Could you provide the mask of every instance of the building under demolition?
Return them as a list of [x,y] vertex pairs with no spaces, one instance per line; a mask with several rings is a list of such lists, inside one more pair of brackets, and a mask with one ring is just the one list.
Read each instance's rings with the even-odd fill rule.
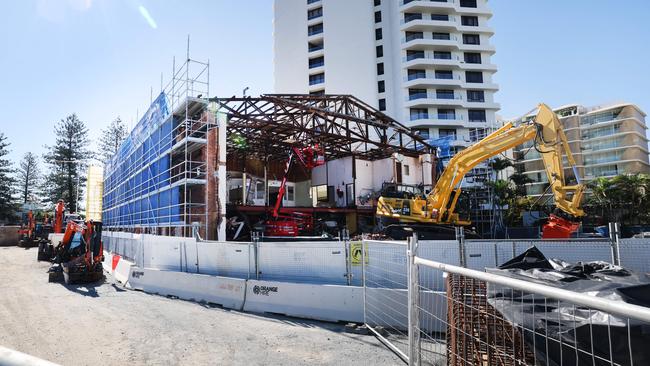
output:
[[[353,232],[370,230],[374,224],[374,203],[385,182],[421,185],[425,192],[431,185],[435,165],[432,147],[403,125],[355,98],[347,95],[263,95],[259,97],[209,98],[209,64],[188,59],[181,67],[175,68],[171,82],[162,90],[113,158],[107,162],[104,175],[103,219],[106,230],[141,232],[175,236],[191,236],[195,227],[203,238],[225,240],[227,225],[238,224],[245,235],[268,216],[276,202],[281,184],[285,181],[280,211],[309,215],[318,221],[328,221]],[[310,170],[287,163],[293,147],[319,146],[325,163]]]

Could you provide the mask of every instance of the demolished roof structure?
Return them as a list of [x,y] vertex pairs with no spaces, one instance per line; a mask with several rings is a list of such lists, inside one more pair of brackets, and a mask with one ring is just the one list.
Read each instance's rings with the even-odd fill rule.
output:
[[286,159],[287,146],[295,144],[304,145],[319,144],[324,150],[327,161],[347,156],[355,156],[362,159],[375,160],[389,157],[395,153],[410,156],[416,156],[432,151],[432,147],[407,127],[351,95],[330,95],[316,96],[297,94],[266,94],[256,97],[211,98],[217,104],[216,108],[228,116],[228,153],[236,151],[238,147],[233,136],[246,141],[247,156],[254,156],[261,159]]

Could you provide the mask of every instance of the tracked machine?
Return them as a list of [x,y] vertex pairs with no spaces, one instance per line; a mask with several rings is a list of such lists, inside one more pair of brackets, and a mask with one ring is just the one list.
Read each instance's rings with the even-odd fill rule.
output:
[[[385,192],[378,200],[376,213],[383,231],[393,237],[405,236],[414,231],[426,238],[435,239],[449,238],[454,231],[452,226],[469,226],[471,221],[461,219],[455,209],[461,193],[461,182],[468,172],[482,162],[528,141],[533,141],[533,146],[541,155],[556,208],[555,213],[550,215],[548,222],[543,228],[542,239],[569,238],[579,227],[579,220],[584,214],[581,205],[584,188],[577,171],[575,162],[560,121],[554,111],[544,104],[540,104],[535,118],[518,126],[509,122],[477,143],[459,152],[451,158],[447,166],[437,180],[431,192],[426,195],[420,192],[411,194],[395,191]],[[573,185],[566,185],[563,163],[563,152],[572,169],[577,183]]]
[[101,239],[102,229],[102,223],[90,220],[85,222],[78,222],[70,219],[67,224],[63,238],[59,244],[54,247],[53,255],[53,264],[48,271],[50,282],[59,282],[63,280],[66,284],[89,283],[98,281],[103,278],[103,272],[102,263],[104,259],[103,252],[103,247]]
[[55,208],[53,222],[49,226],[48,233],[44,236],[44,240],[39,240],[38,247],[37,260],[42,261],[48,261],[52,259],[54,246],[58,244],[58,240],[56,243],[52,243],[50,239],[52,236],[48,234],[63,234],[64,230],[65,204],[63,200],[59,200]]

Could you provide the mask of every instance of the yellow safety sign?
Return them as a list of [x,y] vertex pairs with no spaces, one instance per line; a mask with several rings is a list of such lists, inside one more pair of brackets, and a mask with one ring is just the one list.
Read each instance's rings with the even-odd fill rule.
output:
[[351,242],[350,245],[351,257],[351,261],[352,265],[360,265],[362,261],[363,256],[365,255],[365,264],[369,264],[369,259],[367,247],[365,249],[363,255],[362,254],[362,243],[363,242],[360,241],[356,242]]

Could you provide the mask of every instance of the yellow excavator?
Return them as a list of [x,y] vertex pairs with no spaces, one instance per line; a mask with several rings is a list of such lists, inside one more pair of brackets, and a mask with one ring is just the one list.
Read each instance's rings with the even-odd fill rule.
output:
[[[532,119],[517,126],[509,122],[480,141],[453,156],[428,195],[382,195],[378,200],[376,213],[385,232],[394,232],[405,229],[422,233],[437,233],[444,236],[451,226],[466,226],[471,223],[467,220],[462,220],[454,210],[461,192],[460,184],[467,173],[482,162],[507,150],[532,140],[535,148],[541,155],[548,178],[549,188],[553,194],[558,215],[551,214],[548,222],[543,228],[543,238],[568,238],[580,226],[575,221],[584,215],[581,205],[584,188],[579,175],[562,126],[555,112],[544,104],[540,104],[536,116]],[[574,185],[566,185],[562,157],[564,152],[578,183]]]

